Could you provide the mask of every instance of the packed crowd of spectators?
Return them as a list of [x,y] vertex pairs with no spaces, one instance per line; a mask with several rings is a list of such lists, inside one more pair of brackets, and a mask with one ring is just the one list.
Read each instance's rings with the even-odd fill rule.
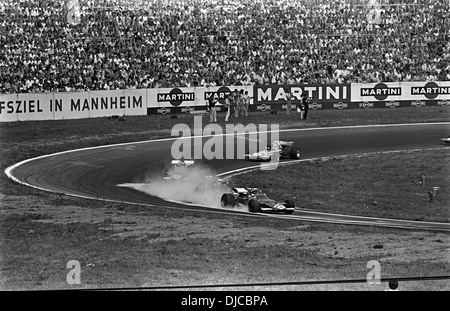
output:
[[145,0],[80,0],[81,15],[79,24],[73,25],[67,22],[67,0],[0,0],[0,93],[120,89],[186,86],[269,84],[416,81],[450,80],[450,1],[420,0]]

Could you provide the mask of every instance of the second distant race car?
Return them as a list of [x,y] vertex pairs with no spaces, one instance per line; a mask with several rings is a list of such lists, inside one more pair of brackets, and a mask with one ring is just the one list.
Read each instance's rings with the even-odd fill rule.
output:
[[170,182],[170,181],[179,182],[187,182],[194,181],[198,184],[207,185],[220,185],[224,183],[223,180],[212,175],[207,175],[201,170],[195,169],[194,164],[194,160],[187,160],[180,159],[176,160],[172,160],[169,168],[165,170],[165,176],[163,176],[163,180]]
[[181,159],[177,160],[172,160],[171,163],[171,169],[170,169],[166,172],[166,176],[163,177],[164,180],[171,180],[188,179],[190,178],[189,173],[189,167],[193,165],[195,161],[191,160],[184,160]]
[[278,202],[268,197],[267,195],[257,188],[232,188],[230,193],[226,193],[222,195],[221,200],[221,206],[225,208],[228,207],[234,207],[238,206],[247,207],[250,212],[257,212],[268,211],[283,212],[287,214],[292,214],[295,210],[295,205],[294,201],[289,199],[282,202]]
[[274,141],[271,146],[269,146],[264,150],[249,154],[245,154],[245,158],[250,160],[261,161],[270,161],[275,153],[279,154],[279,158],[284,158],[299,159],[301,154],[300,149],[295,146],[293,141]]

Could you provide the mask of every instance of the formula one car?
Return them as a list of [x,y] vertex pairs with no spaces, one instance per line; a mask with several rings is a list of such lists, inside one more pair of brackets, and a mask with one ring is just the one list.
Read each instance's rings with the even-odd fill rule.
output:
[[268,197],[267,195],[257,188],[232,188],[232,193],[226,193],[222,195],[221,200],[221,206],[225,208],[228,207],[234,207],[239,206],[248,207],[249,212],[256,212],[269,211],[284,212],[287,214],[292,214],[295,209],[295,204],[293,200],[286,200],[283,202],[278,202]]
[[448,144],[450,144],[450,136],[446,137],[448,138],[442,138],[441,140]]
[[163,177],[164,180],[171,180],[188,179],[189,177],[188,173],[189,175],[188,167],[193,165],[195,161],[191,160],[185,160],[179,159],[181,160],[173,160],[171,161],[172,169],[170,169],[166,172],[166,176]]
[[219,185],[224,184],[223,180],[216,177],[212,175],[204,175],[203,171],[189,168],[194,165],[194,160],[185,160],[181,159],[179,160],[171,160],[171,167],[165,171],[165,176],[162,178],[167,181],[175,181],[188,182],[193,181],[197,184],[206,185]]
[[283,158],[300,159],[300,149],[295,147],[293,141],[276,141],[270,146],[269,146],[264,150],[250,154],[245,154],[245,158],[250,160],[263,161],[270,161],[274,153],[279,153],[279,158]]

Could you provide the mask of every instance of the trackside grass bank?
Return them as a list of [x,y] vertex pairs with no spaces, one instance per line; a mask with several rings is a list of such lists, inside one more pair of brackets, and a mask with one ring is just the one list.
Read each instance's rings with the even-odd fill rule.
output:
[[[17,184],[0,174],[0,288],[5,290],[16,289],[38,289],[124,287],[275,282],[316,280],[365,279],[369,270],[366,263],[370,260],[379,260],[383,278],[416,276],[449,275],[448,249],[450,244],[450,234],[443,233],[312,223],[288,220],[259,218],[244,218],[233,215],[219,215],[155,207],[140,206],[81,199],[43,192]],[[171,126],[180,122],[193,126],[193,116],[179,115],[177,119],[163,116],[128,117],[126,121],[103,119],[5,123],[0,125],[0,166],[2,170],[18,161],[37,156],[70,149],[164,137],[170,137]],[[280,124],[281,128],[397,123],[450,121],[449,108],[435,107],[334,111],[311,111],[307,121],[298,120],[298,115],[289,116],[260,113],[239,121],[244,123],[267,124]],[[316,210],[333,205],[350,209],[353,201],[370,206],[366,210],[380,209],[384,212],[390,212],[389,204],[402,201],[397,197],[383,194],[389,180],[375,179],[369,165],[385,165],[386,157],[380,155],[381,163],[372,157],[356,160],[361,171],[360,184],[370,177],[372,184],[366,185],[368,196],[358,194],[363,187],[345,176],[336,187],[329,185],[330,193],[321,193],[321,199],[316,196],[314,183],[301,184],[297,182],[289,187],[298,187],[302,207]],[[445,175],[432,164],[425,163],[419,170],[388,177],[401,187],[396,196],[408,189],[417,196],[414,207],[402,206],[402,212],[413,212],[416,218],[431,219],[438,214],[445,220],[445,206],[449,190],[442,184],[441,194],[430,204],[419,185],[415,184],[418,174],[425,172],[431,182],[441,184]],[[320,290],[385,290],[388,284],[374,285],[349,283],[330,286],[296,286],[238,287],[225,289]],[[311,174],[315,168],[324,179],[340,174],[351,176],[354,172],[347,160],[332,160],[328,162],[301,164],[302,173]],[[400,282],[399,290],[450,290],[448,281]],[[81,285],[69,285],[66,280],[69,260],[79,260],[81,268]],[[407,154],[399,154],[396,163],[393,159],[385,168],[395,169]],[[448,160],[448,152],[433,153],[436,162]],[[208,118],[204,115],[203,121],[206,125]],[[352,212],[358,213],[360,204]],[[330,170],[326,175],[324,166]]]
[[[298,163],[293,165],[278,167],[275,174],[271,171],[258,170],[233,177],[230,181],[236,185],[261,188],[271,197],[282,200],[295,197],[296,206],[302,208],[321,212],[423,221],[450,222],[450,187],[450,148],[442,147],[446,149],[415,151],[404,151],[395,153],[366,155],[362,157],[339,158]],[[439,186],[439,193],[430,203],[429,192],[433,190],[433,186]],[[425,185],[419,184],[421,174],[425,174]]]

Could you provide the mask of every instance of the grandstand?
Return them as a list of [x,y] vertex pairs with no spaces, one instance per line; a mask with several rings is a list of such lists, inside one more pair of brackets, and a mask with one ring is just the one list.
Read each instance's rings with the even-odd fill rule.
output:
[[69,91],[172,87],[266,84],[324,83],[415,81],[450,81],[450,14],[449,1],[419,0],[228,0],[163,0],[79,0],[0,0],[0,93],[54,92]]

